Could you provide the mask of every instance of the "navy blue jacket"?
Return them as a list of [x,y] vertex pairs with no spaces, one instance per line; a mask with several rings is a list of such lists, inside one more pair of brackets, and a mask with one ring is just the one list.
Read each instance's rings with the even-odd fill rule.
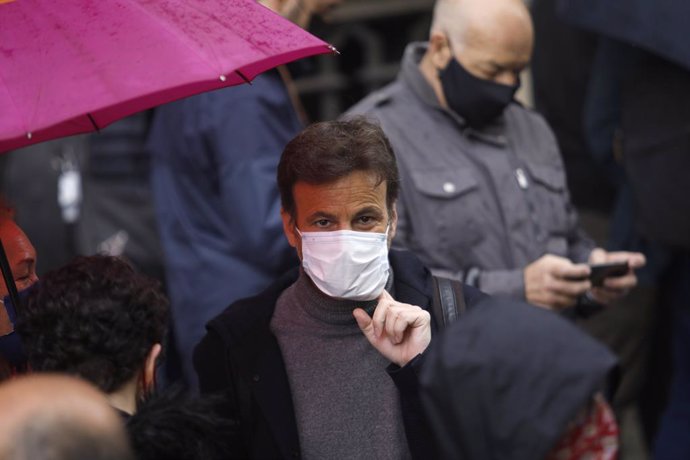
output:
[[205,93],[160,107],[156,110],[148,143],[152,154],[152,184],[161,238],[165,252],[166,273],[177,342],[187,376],[194,376],[191,360],[192,351],[203,335],[205,324],[235,300],[257,294],[299,262],[283,234],[280,213],[280,201],[276,181],[277,167],[284,145],[302,129],[282,80],[276,72],[268,72],[257,77],[251,84]]
[[[205,394],[223,392],[227,397],[227,402],[221,410],[228,417],[239,420],[239,429],[230,435],[241,456],[264,459],[300,458],[300,447],[288,379],[278,343],[269,328],[277,300],[281,293],[297,279],[300,272],[296,269],[289,272],[271,287],[258,296],[236,302],[207,325],[208,332],[196,349],[194,359],[199,378],[201,392]],[[402,368],[391,364],[387,370],[399,390],[404,424],[409,446],[414,458],[429,458],[433,448],[431,435],[422,412],[418,393],[417,374],[423,360],[422,354]],[[428,270],[408,251],[391,251],[389,257],[394,276],[394,291],[396,300],[429,309],[432,301],[432,279]],[[465,285],[464,294],[466,305],[470,308],[487,296],[475,289]],[[437,329],[432,316],[432,328]]]

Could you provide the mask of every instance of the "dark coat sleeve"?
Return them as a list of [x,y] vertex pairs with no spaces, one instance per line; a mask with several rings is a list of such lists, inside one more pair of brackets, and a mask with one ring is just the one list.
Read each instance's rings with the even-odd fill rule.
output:
[[392,364],[386,370],[394,381],[399,393],[404,426],[409,448],[413,459],[423,459],[436,458],[435,451],[435,445],[432,431],[424,413],[420,396],[418,376],[424,361],[424,354],[420,354],[403,367]]
[[199,380],[201,395],[211,395],[215,396],[217,415],[231,422],[229,432],[223,434],[229,440],[227,445],[233,446],[233,458],[248,458],[249,456],[246,450],[240,423],[241,418],[233,381],[227,361],[224,342],[218,333],[211,328],[194,350],[194,364]]
[[200,390],[201,394],[211,394],[226,391],[231,382],[228,367],[225,362],[225,347],[220,335],[213,330],[209,330],[202,340],[196,347],[194,353],[194,363],[195,369],[199,378]]

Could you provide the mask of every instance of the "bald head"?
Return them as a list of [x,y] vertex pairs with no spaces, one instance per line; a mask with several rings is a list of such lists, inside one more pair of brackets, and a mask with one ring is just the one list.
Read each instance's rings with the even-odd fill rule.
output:
[[438,73],[454,58],[471,74],[478,78],[509,86],[515,85],[518,81],[519,74],[528,64],[531,57],[533,42],[533,30],[530,14],[522,0],[437,0],[430,35],[428,50],[420,66],[423,73],[437,93],[442,106],[447,103],[438,83]]
[[437,33],[449,36],[453,46],[459,52],[467,46],[496,46],[522,52],[531,53],[533,37],[533,32],[530,14],[522,0],[438,0],[435,7],[431,35]]
[[103,394],[89,384],[67,376],[44,374],[37,374],[5,382],[0,387],[0,406],[3,412],[0,422],[0,458],[11,460],[54,460],[87,458],[95,460],[128,460],[132,458],[122,421],[114,411]]

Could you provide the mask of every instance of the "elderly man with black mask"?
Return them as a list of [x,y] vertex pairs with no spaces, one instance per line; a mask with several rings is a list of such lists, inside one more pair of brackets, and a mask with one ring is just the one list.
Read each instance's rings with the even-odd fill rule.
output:
[[[397,154],[401,172],[401,194],[398,204],[398,229],[395,243],[413,250],[434,273],[458,278],[491,294],[509,295],[549,309],[561,309],[581,304],[607,304],[621,296],[637,283],[633,270],[645,264],[643,255],[636,253],[609,253],[597,247],[581,231],[569,198],[563,166],[554,136],[542,118],[512,100],[519,85],[519,74],[528,64],[532,54],[533,32],[530,16],[522,0],[438,0],[428,42],[408,45],[398,79],[353,107],[350,112],[378,117]],[[607,278],[601,286],[592,286],[589,263],[627,261],[629,269],[618,278]]]

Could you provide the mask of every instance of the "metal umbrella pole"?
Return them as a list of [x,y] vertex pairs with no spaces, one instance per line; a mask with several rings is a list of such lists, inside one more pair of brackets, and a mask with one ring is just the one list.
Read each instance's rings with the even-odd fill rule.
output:
[[11,302],[16,312],[20,311],[20,306],[19,299],[13,275],[6,254],[1,238],[0,241],[0,268],[2,272],[2,275],[6,285]]

